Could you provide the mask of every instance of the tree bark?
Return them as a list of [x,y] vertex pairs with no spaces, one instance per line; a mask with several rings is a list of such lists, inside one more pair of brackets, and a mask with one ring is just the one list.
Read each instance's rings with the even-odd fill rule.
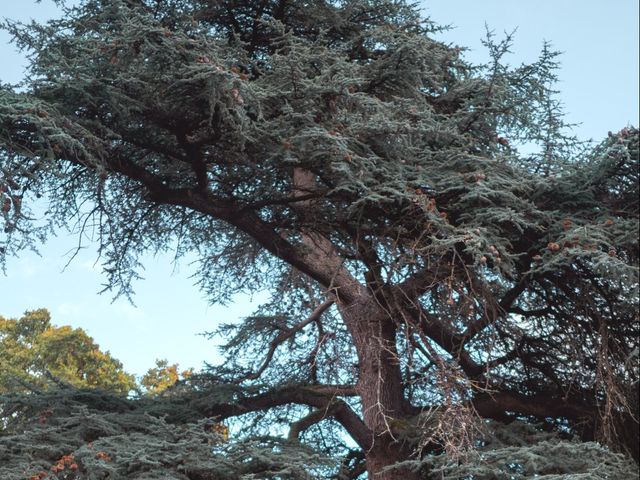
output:
[[[392,314],[383,308],[366,286],[357,281],[344,264],[344,260],[337,252],[335,246],[328,238],[311,228],[301,228],[302,243],[306,250],[304,254],[307,274],[312,270],[320,273],[310,276],[324,286],[335,299],[339,310],[355,346],[359,364],[359,375],[356,390],[361,400],[364,424],[371,431],[372,445],[364,451],[369,480],[418,480],[417,474],[407,469],[384,470],[396,463],[409,459],[411,452],[409,448],[397,442],[390,431],[393,421],[406,415],[403,384],[396,344],[396,327]],[[314,173],[300,168],[294,168],[292,178],[292,197],[302,200],[291,205],[307,222],[313,217],[313,200],[302,198],[315,192],[317,187]],[[278,250],[278,254],[282,258],[283,250]]]
[[394,439],[391,430],[394,420],[406,416],[403,384],[396,345],[396,326],[391,315],[381,307],[363,287],[362,292],[356,301],[348,304],[338,303],[339,310],[352,337],[357,352],[359,364],[359,376],[356,388],[361,400],[364,424],[373,432],[373,446],[365,452],[368,478],[372,480],[418,480],[418,475],[408,469],[396,469],[385,471],[385,468],[404,460],[408,460],[411,453],[409,449]]
[[367,473],[369,480],[422,480],[423,476],[408,468],[396,468],[389,470],[384,469],[388,467],[404,460],[408,460],[411,452],[399,445],[390,438],[379,437],[371,450],[367,452],[365,456]]

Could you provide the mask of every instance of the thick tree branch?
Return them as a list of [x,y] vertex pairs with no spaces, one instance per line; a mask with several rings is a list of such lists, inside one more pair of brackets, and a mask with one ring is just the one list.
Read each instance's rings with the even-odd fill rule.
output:
[[475,378],[482,374],[484,369],[474,361],[464,347],[461,336],[457,334],[449,328],[429,314],[420,307],[421,313],[419,319],[419,326],[422,332],[428,337],[434,341],[454,358],[455,358],[464,372],[471,378]]
[[150,199],[159,203],[178,205],[192,209],[227,222],[250,236],[268,251],[296,268],[328,289],[332,289],[342,301],[350,303],[357,297],[361,286],[351,275],[343,265],[332,244],[323,237],[313,233],[308,234],[303,247],[295,246],[281,236],[253,212],[246,211],[228,199],[218,198],[210,192],[196,191],[189,189],[170,189],[156,175],[126,159],[121,158],[110,163],[110,168],[140,182],[149,192]]
[[[344,260],[340,255],[335,246],[325,235],[308,228],[301,228],[302,241],[306,249],[306,256],[312,261],[316,268],[321,268],[326,273],[332,275],[330,284],[324,286],[332,289],[340,300],[347,303],[352,303],[357,297],[363,293],[363,286],[358,282],[344,265]],[[297,198],[317,192],[317,186],[315,176],[312,172],[301,168],[294,168],[292,176],[292,198]],[[311,201],[292,204],[294,209],[302,218],[313,216],[313,205]]]
[[353,395],[355,391],[354,387],[334,386],[287,386],[258,395],[246,397],[240,397],[236,403],[214,404],[209,404],[199,410],[204,414],[211,417],[218,417],[222,419],[290,404],[299,404],[306,405],[330,412],[332,417],[340,423],[362,449],[366,450],[370,448],[373,440],[372,433],[356,413],[343,401],[337,397],[343,395]]
[[303,432],[313,425],[318,423],[327,418],[332,417],[334,409],[339,405],[336,403],[331,403],[324,409],[316,409],[300,419],[290,424],[290,429],[288,435],[288,440],[298,440],[301,433]]
[[322,198],[323,194],[319,193],[310,193],[305,195],[301,195],[297,197],[274,197],[246,204],[242,206],[239,212],[241,214],[247,211],[256,211],[262,208],[275,205],[285,205]]
[[505,391],[491,394],[483,394],[476,397],[472,402],[474,407],[482,417],[503,420],[510,417],[506,413],[515,413],[525,415],[530,415],[543,418],[550,417],[563,417],[575,420],[591,420],[597,417],[598,412],[596,407],[568,401],[556,396],[540,394],[530,396],[514,392]]
[[513,303],[526,288],[528,284],[524,279],[519,281],[514,287],[507,291],[498,303],[494,297],[486,288],[482,288],[482,293],[485,300],[485,313],[477,320],[469,325],[462,335],[464,339],[463,344],[467,343],[471,340],[481,331],[486,327],[494,323],[499,318],[508,312]]
[[431,266],[424,267],[413,274],[407,279],[393,287],[394,290],[407,298],[416,299],[423,295],[432,288],[451,275],[451,268],[445,268],[439,263],[435,268]]
[[450,328],[434,316],[425,310],[416,298],[412,301],[408,298],[403,296],[403,292],[396,289],[394,301],[401,311],[406,312],[407,320],[412,327],[417,329],[420,333],[433,341],[458,361],[459,365],[469,377],[474,378],[482,374],[483,370],[471,357],[464,349],[463,341],[463,337],[457,334]]

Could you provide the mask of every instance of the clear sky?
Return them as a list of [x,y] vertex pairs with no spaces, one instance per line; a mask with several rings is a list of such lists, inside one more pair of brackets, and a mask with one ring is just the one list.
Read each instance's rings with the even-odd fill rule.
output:
[[[106,350],[122,361],[129,372],[141,374],[153,365],[155,358],[165,358],[182,366],[199,368],[203,361],[214,362],[218,359],[213,343],[196,334],[213,330],[221,322],[229,322],[252,312],[249,296],[238,296],[229,306],[210,306],[190,277],[194,270],[186,260],[175,267],[169,258],[145,258],[145,279],[135,284],[135,307],[122,298],[112,303],[110,294],[98,295],[104,280],[96,264],[96,251],[90,247],[85,249],[65,268],[76,239],[62,232],[39,249],[41,256],[28,252],[8,262],[7,276],[0,276],[0,316],[19,317],[25,310],[43,307],[50,309],[55,324],[82,327]],[[480,42],[485,32],[485,23],[499,35],[517,29],[510,62],[516,64],[535,60],[544,40],[550,41],[555,49],[562,51],[559,90],[570,123],[581,123],[574,132],[579,138],[601,140],[610,131],[617,131],[629,124],[638,125],[639,84],[638,75],[638,0],[436,0],[422,2],[426,13],[436,22],[456,27],[441,36],[443,40],[471,48],[466,57],[474,61],[484,61],[488,58]],[[0,0],[0,17],[23,20],[44,20],[57,15],[57,9],[51,0],[38,4],[33,0]],[[26,60],[9,42],[9,37],[0,30],[0,82],[18,82],[22,77]]]

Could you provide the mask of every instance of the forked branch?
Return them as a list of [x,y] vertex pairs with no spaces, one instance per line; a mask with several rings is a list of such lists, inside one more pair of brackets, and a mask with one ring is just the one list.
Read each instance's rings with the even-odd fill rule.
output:
[[256,371],[241,378],[238,383],[248,380],[254,380],[260,377],[269,365],[279,345],[280,345],[311,323],[318,321],[322,314],[336,301],[333,299],[327,299],[327,300],[314,309],[314,310],[308,318],[289,329],[283,331],[276,336],[270,343],[269,349],[261,366]]

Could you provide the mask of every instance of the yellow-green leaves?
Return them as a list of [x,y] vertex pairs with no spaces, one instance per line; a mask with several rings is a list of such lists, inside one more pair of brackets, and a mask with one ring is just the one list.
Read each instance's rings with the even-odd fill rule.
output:
[[156,367],[149,369],[140,382],[142,387],[144,387],[146,394],[151,396],[159,394],[174,385],[180,380],[188,379],[193,373],[193,369],[185,370],[181,372],[178,371],[178,364],[169,364],[166,359],[156,359]]
[[56,382],[69,384],[79,388],[96,388],[126,394],[135,387],[134,377],[123,370],[122,364],[111,356],[109,352],[103,352],[90,336],[82,329],[68,326],[57,327],[51,324],[49,313],[45,308],[26,312],[20,319],[7,319],[0,316],[0,393],[34,389],[39,390],[46,389]]

